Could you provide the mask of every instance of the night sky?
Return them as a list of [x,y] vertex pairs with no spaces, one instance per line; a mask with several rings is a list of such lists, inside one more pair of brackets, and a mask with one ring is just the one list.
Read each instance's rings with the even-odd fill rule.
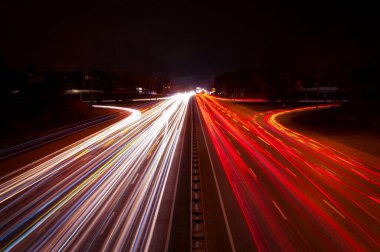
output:
[[0,53],[12,67],[22,68],[27,64],[33,62],[42,70],[87,70],[95,68],[120,72],[127,70],[132,72],[157,74],[167,76],[179,84],[193,82],[210,83],[215,75],[245,67],[252,67],[258,64],[285,64],[304,55],[344,53],[357,48],[367,48],[379,46],[379,19],[374,0],[371,4],[360,1],[360,5],[342,1],[214,1],[176,1],[170,2],[152,1],[58,1],[37,0],[21,3],[17,1],[1,2],[0,26],[1,30]]

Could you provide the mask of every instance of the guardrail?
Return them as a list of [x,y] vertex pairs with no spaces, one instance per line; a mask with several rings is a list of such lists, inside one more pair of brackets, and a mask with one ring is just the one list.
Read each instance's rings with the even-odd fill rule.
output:
[[192,171],[191,188],[191,245],[191,251],[197,251],[201,252],[203,251],[207,251],[206,246],[204,221],[203,210],[202,195],[201,184],[200,165],[198,153],[198,149],[195,124],[195,114],[193,109],[192,115],[193,119],[192,121],[191,142],[191,167]]

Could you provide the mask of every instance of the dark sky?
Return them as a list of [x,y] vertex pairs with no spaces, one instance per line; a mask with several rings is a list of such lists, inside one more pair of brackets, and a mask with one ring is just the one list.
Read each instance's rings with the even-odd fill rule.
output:
[[113,0],[101,1],[57,1],[38,0],[22,3],[1,1],[0,29],[1,27],[0,53],[11,66],[20,68],[33,61],[40,69],[86,70],[94,68],[117,71],[148,72],[167,76],[179,83],[196,82],[210,83],[215,75],[245,67],[271,62],[283,62],[312,53],[332,53],[338,48],[364,47],[378,46],[378,14],[374,0],[372,4],[363,2],[351,4],[347,1],[287,1],[273,0],[251,1],[166,1],[117,1]]

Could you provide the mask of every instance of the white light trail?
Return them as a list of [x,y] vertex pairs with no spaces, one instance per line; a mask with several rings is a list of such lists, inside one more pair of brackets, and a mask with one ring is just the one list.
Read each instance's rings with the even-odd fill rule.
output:
[[91,250],[91,248],[101,248],[105,250],[147,250],[150,244],[170,170],[176,168],[171,165],[184,123],[191,93],[174,95],[159,102],[144,113],[132,109],[109,106],[95,106],[113,109],[122,109],[131,114],[121,121],[83,140],[79,141],[44,159],[40,160],[30,167],[20,169],[21,174],[15,173],[11,176],[0,178],[0,212],[2,216],[0,235],[0,247],[2,251],[17,250],[47,250],[51,251],[72,250]]

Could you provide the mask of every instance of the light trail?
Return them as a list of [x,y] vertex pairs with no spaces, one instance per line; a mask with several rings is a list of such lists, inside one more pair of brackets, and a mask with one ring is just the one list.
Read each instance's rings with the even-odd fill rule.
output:
[[176,95],[161,101],[145,112],[126,108],[106,106],[96,106],[106,108],[126,110],[130,115],[117,123],[40,160],[0,179],[0,214],[1,218],[0,239],[0,251],[20,250],[47,251],[78,251],[98,249],[107,250],[148,250],[150,245],[158,214],[178,141],[182,136],[182,132],[191,93]]
[[315,109],[314,107],[256,113],[250,112],[249,117],[245,109],[239,110],[239,106],[232,104],[223,104],[211,96],[196,95],[197,103],[216,153],[238,204],[251,233],[252,239],[258,250],[330,250],[347,251],[380,250],[380,205],[378,200],[380,196],[380,167],[374,167],[359,158],[324,145],[317,141],[285,127],[277,122],[277,117],[284,114]]

